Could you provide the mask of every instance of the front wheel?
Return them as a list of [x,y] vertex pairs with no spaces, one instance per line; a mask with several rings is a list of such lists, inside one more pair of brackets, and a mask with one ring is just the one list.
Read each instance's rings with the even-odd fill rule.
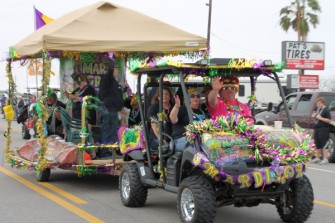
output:
[[211,183],[206,177],[201,175],[199,176],[191,176],[184,179],[181,184],[178,193],[178,204],[177,202],[178,211],[181,221],[185,223],[209,223],[213,222],[216,214],[216,200],[215,196],[214,189]]
[[284,222],[297,223],[305,222],[309,217],[313,209],[313,202],[314,198],[313,189],[311,184],[309,180],[306,176],[301,177],[303,178],[298,178],[292,181],[289,186],[286,190],[284,195],[277,199],[277,210],[281,218]]
[[121,199],[124,205],[128,207],[140,207],[145,205],[147,198],[148,191],[147,187],[143,186],[143,185],[140,180],[140,176],[137,167],[138,166],[134,163],[129,163],[131,164],[127,164],[122,168],[121,173],[119,179],[119,187]]

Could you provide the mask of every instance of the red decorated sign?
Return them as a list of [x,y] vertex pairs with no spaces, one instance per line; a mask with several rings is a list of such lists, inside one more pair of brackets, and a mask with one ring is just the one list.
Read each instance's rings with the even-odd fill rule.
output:
[[302,89],[318,89],[319,87],[319,76],[317,75],[299,75],[299,88]]

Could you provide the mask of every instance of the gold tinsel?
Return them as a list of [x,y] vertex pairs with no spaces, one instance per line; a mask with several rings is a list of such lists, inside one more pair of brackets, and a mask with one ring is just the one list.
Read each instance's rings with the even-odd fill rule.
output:
[[44,133],[44,129],[47,121],[49,117],[49,113],[45,106],[44,101],[46,97],[47,89],[48,85],[49,86],[51,70],[51,59],[44,54],[43,74],[42,87],[42,95],[39,100],[38,102],[42,113],[38,116],[38,120],[36,124],[36,130],[39,137],[39,139],[38,140],[41,146],[39,153],[38,160],[38,165],[36,169],[39,171],[43,170],[48,167],[48,163],[46,159],[45,160],[45,155],[47,148],[48,143],[47,138]]
[[[14,92],[15,90],[15,85],[11,69],[11,62],[10,60],[7,64],[6,69],[7,76],[9,85],[10,86],[9,91],[8,98],[6,102],[6,105],[12,104]],[[7,122],[7,126],[6,133],[7,139],[5,151],[6,155],[9,155],[10,151],[11,139],[11,134],[10,136],[11,130],[11,122],[9,119]]]
[[80,52],[70,51],[63,51],[63,57],[70,59],[79,60],[81,59]]

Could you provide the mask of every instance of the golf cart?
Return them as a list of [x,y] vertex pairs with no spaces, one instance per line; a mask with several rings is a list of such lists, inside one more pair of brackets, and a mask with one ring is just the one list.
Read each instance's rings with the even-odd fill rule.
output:
[[[273,66],[270,61],[263,61],[259,63],[242,59],[213,59],[209,61],[201,61],[195,64],[172,64],[166,63],[160,66],[151,67],[145,64],[134,71],[138,75],[137,90],[138,97],[142,94],[141,87],[141,76],[147,74],[150,80],[158,78],[159,82],[147,82],[144,86],[144,102],[147,96],[146,91],[148,87],[158,87],[160,94],[160,112],[163,111],[162,101],[163,86],[167,84],[162,79],[169,74],[180,81],[168,83],[168,87],[181,89],[187,110],[190,123],[186,128],[186,136],[188,144],[183,152],[175,152],[173,139],[167,133],[162,131],[165,123],[164,119],[159,119],[160,139],[158,154],[154,154],[157,148],[148,148],[148,133],[150,126],[148,122],[146,102],[140,108],[143,127],[138,137],[143,137],[131,146],[120,148],[126,163],[121,170],[119,180],[120,196],[124,205],[128,207],[139,207],[145,205],[149,188],[161,188],[167,191],[178,194],[177,206],[179,215],[182,222],[214,222],[217,207],[232,205],[236,207],[249,207],[256,206],[263,202],[275,205],[282,220],[286,222],[305,222],[309,217],[313,208],[313,188],[308,178],[304,175],[305,163],[309,160],[314,149],[313,140],[297,126],[287,129],[279,129],[269,126],[258,126],[254,124],[252,118],[239,116],[225,117],[220,117],[214,120],[206,120],[202,122],[193,122],[190,101],[187,91],[188,87],[202,87],[211,83],[210,79],[216,76],[235,77],[249,77],[251,86],[250,107],[253,103],[257,76],[263,75],[273,79],[278,85],[282,99],[284,95],[276,72],[281,69],[281,65]],[[204,77],[201,82],[190,82],[191,76]],[[163,135],[171,140],[167,145],[163,141]],[[134,131],[133,129],[126,129],[123,134]],[[288,111],[286,103],[284,110]]]

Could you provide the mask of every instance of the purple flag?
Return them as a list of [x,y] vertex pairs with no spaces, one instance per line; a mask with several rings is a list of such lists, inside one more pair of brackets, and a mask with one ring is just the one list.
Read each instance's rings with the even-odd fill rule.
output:
[[38,10],[34,7],[35,17],[35,30],[36,30],[48,23],[54,20],[50,18],[45,15]]

